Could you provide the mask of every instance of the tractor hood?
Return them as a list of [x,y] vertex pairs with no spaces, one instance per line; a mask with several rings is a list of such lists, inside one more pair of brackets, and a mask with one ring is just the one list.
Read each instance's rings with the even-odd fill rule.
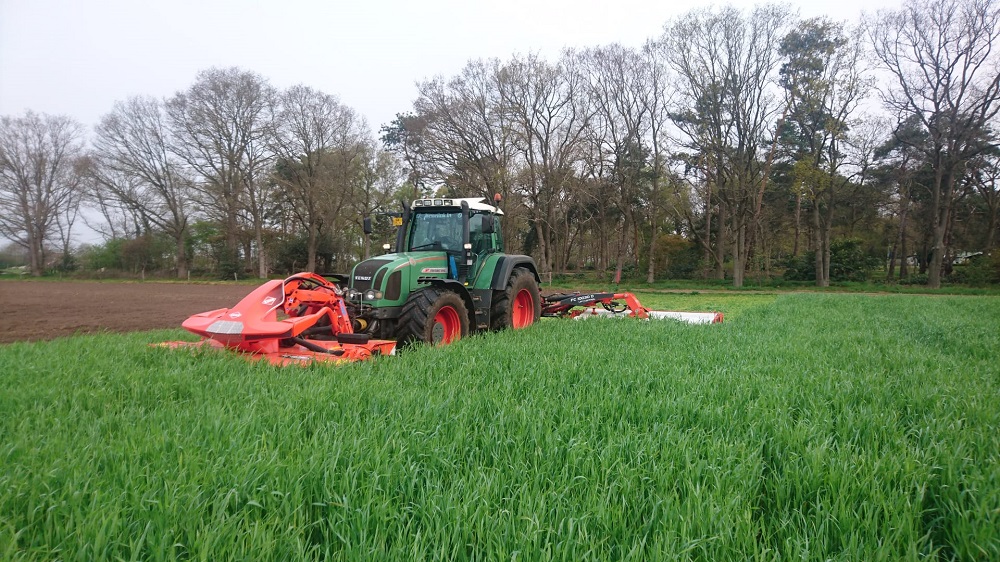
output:
[[[454,262],[445,251],[422,251],[385,254],[364,261],[356,265],[350,276],[349,287],[355,291],[363,293],[370,290],[380,294],[375,300],[397,301],[403,295],[408,293],[411,283],[422,277],[446,278],[455,276]],[[371,300],[370,296],[364,300]]]

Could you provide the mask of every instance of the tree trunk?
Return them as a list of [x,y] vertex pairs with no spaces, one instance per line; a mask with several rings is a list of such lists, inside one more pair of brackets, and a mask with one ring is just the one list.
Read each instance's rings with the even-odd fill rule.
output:
[[897,253],[898,249],[898,240],[895,240],[892,245],[888,255],[887,272],[886,278],[887,282],[892,282],[894,279],[895,270]]
[[988,225],[987,234],[985,242],[985,252],[988,253],[993,249],[995,242],[995,235],[997,228],[998,217],[997,206],[993,205],[989,210]]
[[829,179],[831,183],[827,192],[828,199],[827,203],[826,214],[824,218],[823,233],[824,266],[823,271],[823,287],[830,287],[831,275],[830,266],[832,242],[832,227],[835,204],[833,186],[834,177]]
[[548,259],[548,248],[543,225],[541,220],[536,219],[534,226],[539,248],[539,264],[542,271],[539,273],[549,273],[551,270]]
[[708,271],[714,257],[711,246],[712,223],[711,200],[711,187],[709,184],[707,191],[707,195],[705,205],[705,226],[704,245],[705,251],[704,258],[704,277],[708,278]]
[[794,218],[795,222],[794,227],[793,257],[799,257],[799,243],[801,227],[801,191],[797,191],[796,194]]
[[943,199],[947,199],[946,185],[950,188],[951,180],[945,180],[944,173],[939,163],[935,178],[935,183],[933,197],[932,215],[933,219],[932,234],[931,258],[928,267],[928,278],[927,287],[932,288],[941,288],[941,271],[943,262],[944,242],[947,218],[947,211],[945,210],[948,206]]
[[254,241],[256,245],[257,249],[258,278],[264,279],[267,278],[267,273],[266,254],[263,242],[262,229],[259,225],[255,225]]
[[717,235],[715,253],[715,259],[716,265],[715,278],[720,280],[725,279],[725,269],[724,265],[726,248],[728,243],[728,238],[726,228],[726,224],[728,220],[728,208],[724,201],[720,200],[719,205],[719,214],[717,227],[718,231]]
[[648,251],[649,253],[649,259],[646,282],[652,284],[655,280],[655,257],[657,238],[658,228],[654,222],[652,229]]
[[744,223],[736,226],[736,234],[734,242],[733,261],[733,287],[738,288],[742,287],[744,282],[744,275],[748,256],[747,235],[746,236],[747,225]]
[[943,265],[944,241],[946,226],[943,220],[938,224],[936,224],[933,230],[933,241],[931,251],[931,258],[928,267],[928,278],[927,287],[936,289],[941,287],[941,276]]
[[35,277],[42,277],[44,270],[44,254],[42,242],[34,234],[29,237],[29,254],[31,274]]
[[[658,231],[657,203],[659,196],[659,172],[653,177],[651,194],[650,199],[650,239],[648,251],[647,283],[653,283],[655,279],[655,254]],[[658,156],[654,160],[659,166],[659,158]]]
[[900,261],[899,278],[902,280],[908,277],[908,258],[906,230],[907,224],[909,201],[909,191],[903,198],[903,206],[901,210],[899,233]]
[[177,276],[178,279],[186,279],[188,275],[188,262],[186,252],[185,236],[183,232],[175,238],[176,250],[176,255],[175,260]]
[[825,271],[825,250],[823,236],[824,229],[822,227],[820,218],[819,197],[814,197],[812,208],[812,215],[814,246],[814,255],[815,283],[817,287],[823,287],[828,286],[828,282],[825,282],[826,278]]
[[306,271],[312,272],[316,272],[316,260],[318,241],[317,224],[316,226],[315,221],[311,221],[308,230],[307,237],[307,258]]
[[630,228],[629,213],[623,213],[624,224],[620,234],[616,262],[616,279],[623,268],[627,252],[627,245],[628,233]]

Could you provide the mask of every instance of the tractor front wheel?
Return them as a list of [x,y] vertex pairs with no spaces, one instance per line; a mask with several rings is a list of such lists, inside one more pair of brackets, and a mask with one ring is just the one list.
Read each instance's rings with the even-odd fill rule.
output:
[[412,293],[404,304],[400,315],[398,340],[404,345],[417,341],[421,341],[437,345],[449,344],[467,336],[469,331],[469,318],[467,308],[461,297],[452,291],[430,287]]
[[540,292],[534,274],[528,269],[521,267],[515,267],[509,279],[506,290],[494,292],[491,310],[491,328],[497,330],[508,328],[518,329],[527,327],[539,320],[541,313],[541,301]]

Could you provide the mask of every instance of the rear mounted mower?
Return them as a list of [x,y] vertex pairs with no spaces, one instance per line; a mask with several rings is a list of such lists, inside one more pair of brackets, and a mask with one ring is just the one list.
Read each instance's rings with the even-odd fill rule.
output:
[[651,319],[671,319],[694,324],[723,323],[723,314],[719,312],[684,312],[651,310],[642,306],[635,295],[631,293],[578,293],[556,294],[545,297],[542,310],[542,316],[581,319],[600,317]]

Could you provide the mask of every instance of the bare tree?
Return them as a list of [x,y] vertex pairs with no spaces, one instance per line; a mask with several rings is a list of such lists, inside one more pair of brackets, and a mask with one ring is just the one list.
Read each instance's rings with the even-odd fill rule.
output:
[[64,247],[69,244],[72,222],[64,220],[74,216],[80,199],[81,179],[79,160],[82,155],[82,126],[68,117],[41,115],[29,111],[20,117],[0,117],[0,208],[5,209],[0,215],[0,233],[28,251],[31,274],[39,277],[45,269],[46,244],[61,227]]
[[932,191],[932,243],[927,286],[934,288],[940,287],[948,230],[957,188],[969,160],[990,147],[985,137],[988,126],[1000,110],[1000,53],[994,48],[1000,35],[1000,7],[993,0],[906,0],[901,10],[881,11],[869,24],[869,35],[880,63],[893,77],[894,86],[882,91],[883,102],[901,124],[914,115],[927,133],[926,141],[916,146],[925,154],[934,172]]
[[504,176],[509,170],[513,152],[508,129],[503,127],[503,117],[500,113],[499,95],[494,77],[498,61],[475,60],[469,62],[459,75],[449,80],[439,77],[418,84],[418,97],[414,104],[420,123],[410,123],[420,127],[411,133],[420,135],[423,142],[423,156],[433,180],[439,183],[448,183],[462,191],[487,195],[491,192],[500,192],[505,196],[509,194],[509,179]]
[[[314,271],[316,267],[316,255],[320,234],[327,218],[343,207],[343,190],[345,179],[333,177],[336,171],[334,164],[337,155],[352,151],[364,140],[366,131],[362,121],[354,111],[340,103],[335,97],[301,85],[289,89],[281,95],[281,107],[275,139],[275,151],[280,158],[275,175],[280,186],[287,191],[293,213],[305,230],[307,238],[307,270]],[[343,189],[335,191],[338,185]]]
[[670,124],[670,110],[674,93],[674,83],[670,80],[669,71],[664,62],[662,53],[657,42],[648,40],[641,50],[643,73],[649,85],[645,105],[648,109],[649,116],[648,141],[651,148],[651,187],[649,197],[649,209],[650,237],[648,251],[647,284],[655,281],[657,241],[659,237],[661,202],[670,201],[669,212],[678,218],[683,218],[683,212],[679,208],[686,200],[676,188],[665,198],[664,188],[670,186],[679,187],[681,183],[671,180],[672,175],[666,166],[671,157],[668,150],[670,142],[669,128]]
[[683,134],[683,143],[692,153],[689,159],[701,163],[710,187],[709,197],[717,196],[718,215],[715,250],[716,274],[721,277],[732,234],[733,286],[742,286],[766,184],[768,162],[763,153],[779,107],[774,98],[771,83],[780,58],[776,48],[791,16],[786,7],[766,5],[756,7],[746,15],[733,7],[716,10],[696,10],[667,25],[661,39],[668,64],[680,80],[673,121]]
[[[406,176],[402,163],[393,153],[379,148],[372,139],[365,143],[364,164],[361,177],[361,183],[353,198],[352,213],[357,219],[358,226],[362,226],[363,217],[369,217],[379,212],[389,212],[398,191]],[[371,254],[370,239],[366,235],[363,244],[363,256],[366,260]]]
[[101,192],[110,194],[121,202],[123,206],[134,210],[173,240],[175,249],[174,253],[177,278],[186,278],[188,271],[188,260],[186,242],[192,209],[192,179],[186,176],[184,164],[172,151],[176,144],[167,126],[163,104],[154,98],[135,97],[123,102],[117,102],[111,112],[104,116],[97,127],[94,141],[95,165],[93,171],[94,181],[102,188]]
[[228,267],[237,269],[242,212],[249,216],[258,258],[258,275],[265,278],[267,271],[263,234],[268,206],[272,204],[266,179],[269,175],[273,129],[274,90],[262,76],[236,68],[218,69],[213,68],[199,73],[194,84],[167,101],[166,108],[170,129],[177,142],[173,150],[191,169],[195,175],[202,205],[210,215],[221,224],[224,232]]
[[418,84],[418,97],[414,104],[415,115],[406,120],[410,143],[418,141],[425,181],[446,185],[456,195],[491,197],[499,193],[504,200],[508,227],[503,230],[504,244],[510,248],[515,230],[508,226],[517,222],[520,216],[513,197],[517,154],[513,129],[503,108],[497,81],[499,60],[469,62],[459,75],[449,80],[439,77]]
[[645,143],[650,125],[649,105],[652,92],[650,77],[646,72],[645,61],[639,52],[616,44],[589,50],[585,56],[588,76],[590,80],[588,92],[596,113],[591,123],[596,132],[590,137],[599,143],[598,150],[607,161],[608,180],[615,191],[617,206],[621,213],[622,221],[616,254],[616,278],[620,275],[630,250],[634,261],[638,261],[637,211],[641,198],[639,192],[648,159],[648,150]]
[[519,159],[524,164],[521,184],[529,209],[529,215],[539,247],[539,262],[542,272],[552,272],[555,264],[554,232],[561,199],[568,185],[574,178],[574,167],[580,156],[580,147],[588,116],[586,109],[580,102],[583,86],[580,75],[566,67],[573,62],[573,54],[567,54],[559,65],[551,65],[534,55],[523,58],[515,57],[499,68],[496,76],[504,112],[514,132]]
[[91,161],[85,157],[75,158],[73,175],[76,179],[76,187],[69,192],[65,204],[60,212],[55,217],[55,229],[60,247],[61,259],[61,267],[65,269],[71,268],[73,261],[72,235],[74,225],[79,215],[81,205],[86,196],[85,179],[89,172]]
[[[134,206],[129,202],[141,199],[139,192],[143,189],[142,182],[134,176],[120,173],[110,168],[100,168],[101,181],[97,181],[99,163],[91,162],[88,167],[84,185],[85,197],[85,204],[99,212],[103,222],[96,219],[88,219],[87,215],[83,216],[84,223],[90,228],[101,235],[106,241],[123,238],[137,237],[152,226],[144,216],[141,209]],[[116,189],[110,189],[107,185],[112,185]]]

